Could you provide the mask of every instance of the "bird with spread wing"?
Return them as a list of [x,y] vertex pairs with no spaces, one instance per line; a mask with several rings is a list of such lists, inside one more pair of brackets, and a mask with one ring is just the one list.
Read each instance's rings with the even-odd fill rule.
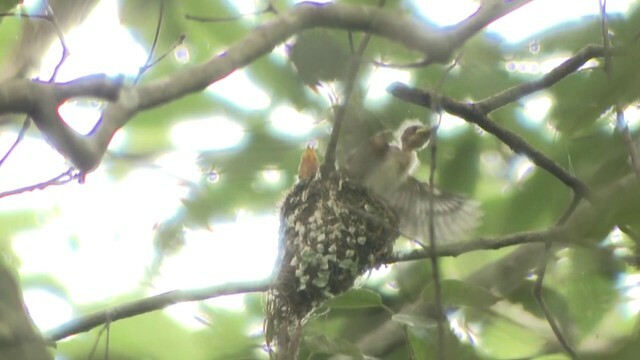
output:
[[434,189],[433,197],[428,183],[419,181],[412,175],[418,164],[417,151],[425,147],[433,136],[435,129],[415,122],[405,122],[398,132],[398,139],[394,141],[389,131],[378,132],[350,151],[342,168],[349,178],[367,187],[380,196],[396,211],[400,219],[400,231],[405,237],[428,244],[429,234],[429,222],[430,204],[433,204],[435,238],[438,243],[455,242],[468,238],[478,225],[481,215],[478,203],[462,195],[444,192]]

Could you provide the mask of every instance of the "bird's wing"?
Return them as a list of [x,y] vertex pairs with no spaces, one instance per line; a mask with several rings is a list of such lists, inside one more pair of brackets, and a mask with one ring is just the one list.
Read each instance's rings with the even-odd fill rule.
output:
[[[461,241],[469,238],[480,223],[481,213],[478,203],[463,196],[455,194],[436,192],[433,197],[433,210],[436,241],[440,243]],[[405,237],[427,243],[429,238],[429,223],[430,193],[428,184],[419,181],[412,177],[408,177],[400,187],[385,196],[392,207],[397,211],[400,218],[400,231]]]

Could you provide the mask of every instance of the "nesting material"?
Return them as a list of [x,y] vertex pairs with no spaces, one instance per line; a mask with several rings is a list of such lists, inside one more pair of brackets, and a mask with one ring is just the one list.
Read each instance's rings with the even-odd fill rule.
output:
[[356,278],[371,269],[376,268],[391,254],[394,240],[398,237],[398,219],[395,213],[377,196],[365,188],[335,172],[325,178],[314,178],[296,184],[286,197],[280,211],[280,261],[278,275],[268,295],[268,311],[266,323],[267,344],[276,346],[277,358],[295,359],[303,323],[308,314],[327,299],[344,292],[352,287]]

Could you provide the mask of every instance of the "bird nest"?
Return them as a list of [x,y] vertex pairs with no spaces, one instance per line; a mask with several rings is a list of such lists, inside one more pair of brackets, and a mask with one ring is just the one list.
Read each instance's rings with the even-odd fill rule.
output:
[[[357,277],[378,266],[391,254],[394,241],[398,236],[398,217],[377,195],[335,172],[325,178],[317,178],[296,184],[287,195],[280,210],[280,260],[278,274],[268,294],[266,329],[267,344],[275,343],[280,351],[299,340],[301,327],[307,315],[326,300],[351,288]],[[294,352],[287,356],[296,356]]]

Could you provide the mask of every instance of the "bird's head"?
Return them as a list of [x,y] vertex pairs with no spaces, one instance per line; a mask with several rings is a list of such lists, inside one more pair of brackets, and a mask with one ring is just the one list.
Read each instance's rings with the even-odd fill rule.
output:
[[434,129],[433,127],[426,127],[422,125],[410,125],[405,128],[402,132],[400,138],[402,149],[404,152],[410,151],[414,151],[419,149],[423,147],[427,144],[433,133]]

